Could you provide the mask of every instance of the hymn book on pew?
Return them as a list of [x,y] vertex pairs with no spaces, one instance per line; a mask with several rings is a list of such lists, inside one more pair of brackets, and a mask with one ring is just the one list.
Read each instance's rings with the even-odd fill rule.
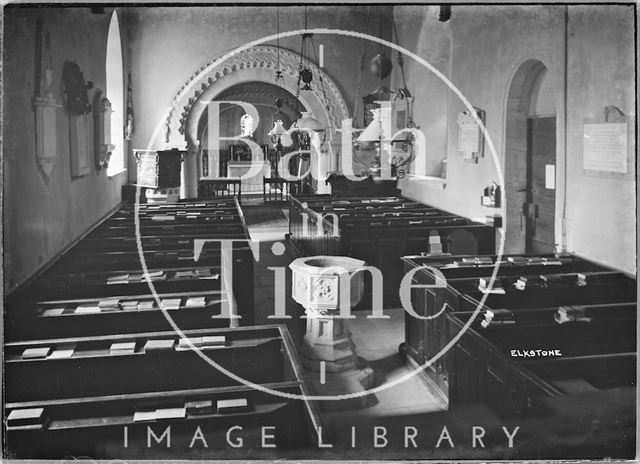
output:
[[200,296],[202,297],[189,297],[186,302],[185,305],[186,308],[196,308],[203,307],[206,305],[206,301],[204,296]]
[[563,324],[569,322],[591,322],[592,318],[586,316],[586,308],[582,306],[560,306],[554,315],[554,320],[559,324]]
[[45,317],[53,317],[62,315],[64,313],[65,309],[64,307],[59,307],[57,308],[48,308],[44,309],[40,315],[40,316]]
[[201,337],[189,337],[188,340],[182,337],[178,342],[178,346],[175,350],[180,351],[188,350],[192,349],[189,343],[193,346],[199,348],[206,349],[211,348],[222,347],[227,345],[227,341],[225,336],[205,336]]
[[75,351],[76,347],[76,343],[69,343],[67,344],[63,344],[56,346],[55,350],[47,356],[47,359],[67,359],[72,357]]
[[95,305],[80,305],[75,308],[74,314],[93,314],[100,313],[101,311],[100,307]]
[[478,281],[478,289],[483,293],[500,294],[504,294],[505,290],[500,279],[495,279],[492,287],[489,289],[489,284],[491,279],[488,277],[481,277]]
[[249,410],[249,406],[248,402],[246,398],[236,398],[238,399],[233,399],[217,400],[217,412],[220,414],[231,413],[244,412]]
[[50,353],[52,349],[48,346],[44,347],[34,347],[25,349],[22,354],[22,359],[45,359]]
[[101,311],[112,311],[119,310],[120,308],[120,300],[116,298],[112,298],[114,299],[101,300],[98,304],[98,308],[99,307]]
[[148,340],[144,346],[144,351],[145,353],[161,351],[173,351],[175,346],[175,340],[171,339],[166,339],[162,340]]
[[154,221],[162,222],[169,221],[175,221],[175,216],[165,215],[155,215],[157,216],[153,216],[150,218]]
[[121,305],[122,309],[126,311],[130,311],[139,309],[138,308],[138,301],[136,300],[126,300],[121,303]]
[[497,309],[495,310],[487,309],[484,314],[484,318],[480,324],[482,328],[486,328],[494,325],[512,325],[516,324],[513,313],[512,311],[505,309]]
[[180,309],[182,300],[179,298],[173,298],[171,299],[162,299],[161,301],[162,307],[166,310],[176,310]]
[[130,341],[128,342],[117,342],[113,343],[110,347],[110,354],[133,354],[135,351],[135,345],[136,345],[135,341]]
[[198,401],[187,401],[185,404],[186,413],[189,415],[193,415],[212,414],[214,411],[213,400],[200,400]]
[[173,407],[159,408],[155,410],[155,419],[158,420],[166,419],[185,418],[186,416],[186,409],[184,405],[180,407]]
[[249,401],[245,398],[233,398],[231,399],[217,400],[215,406],[212,400],[204,400],[186,401],[181,405],[174,405],[161,407],[157,406],[153,407],[149,405],[141,405],[134,411],[133,420],[135,422],[162,420],[171,419],[181,419],[190,416],[196,416],[216,413],[221,414],[229,414],[250,411]]
[[137,303],[137,309],[140,311],[147,310],[151,310],[155,308],[155,301],[151,300],[144,300]]
[[36,425],[45,426],[46,418],[44,414],[44,408],[36,408],[14,409],[10,411],[7,417],[7,426],[11,427],[32,426]]
[[107,278],[107,283],[108,285],[115,284],[122,284],[129,283],[129,274],[120,274],[122,275],[111,276]]

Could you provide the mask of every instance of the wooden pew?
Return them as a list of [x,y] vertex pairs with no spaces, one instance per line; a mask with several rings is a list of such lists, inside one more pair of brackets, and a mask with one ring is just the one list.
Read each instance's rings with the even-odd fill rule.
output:
[[[253,285],[247,285],[247,279],[252,277],[241,274],[242,267],[235,265],[232,273],[222,273],[220,266],[197,266],[193,266],[148,269],[154,290],[158,293],[193,293],[215,291],[224,294],[228,305],[223,305],[225,316],[242,325],[252,325],[254,320]],[[33,300],[34,295],[40,300],[85,299],[98,298],[102,299],[136,295],[151,294],[151,287],[140,267],[129,269],[120,269],[116,271],[93,272],[70,274],[47,274],[31,286],[31,298],[24,294],[21,299],[12,300],[10,311],[16,311],[26,303]],[[231,291],[234,287],[238,291]]]
[[[319,195],[317,196],[290,197],[290,239],[303,255],[345,255],[365,260],[368,265],[377,267],[383,274],[383,294],[385,307],[399,306],[398,290],[403,273],[402,256],[428,251],[430,235],[439,236],[443,251],[455,253],[469,252],[486,254],[495,252],[495,228],[400,197],[365,197],[341,198]],[[368,274],[365,278],[365,297],[361,305],[371,305],[371,284]]]
[[[158,332],[172,329],[167,317],[159,308],[159,304],[152,295],[145,293],[138,295],[117,295],[113,297],[57,300],[27,301],[16,306],[5,318],[5,338],[11,341],[111,335],[141,332]],[[187,330],[203,328],[223,328],[240,324],[247,325],[242,319],[236,320],[220,317],[230,311],[222,305],[229,305],[226,294],[219,291],[207,291],[203,292],[163,293],[158,295],[160,302],[180,299],[180,308],[167,310],[167,314],[181,330]]]
[[[29,422],[14,419],[8,422],[6,447],[10,455],[17,458],[59,459],[71,455],[85,455],[97,459],[134,458],[185,458],[196,427],[201,427],[215,454],[208,457],[234,456],[239,457],[254,456],[260,441],[261,427],[276,427],[273,442],[284,450],[304,449],[314,445],[321,422],[315,404],[303,399],[294,399],[286,395],[308,396],[297,354],[285,326],[264,326],[222,330],[196,330],[183,333],[192,340],[201,336],[225,336],[227,345],[202,351],[237,376],[257,383],[261,390],[227,377],[189,350],[182,351],[146,353],[140,351],[147,339],[179,338],[175,332],[145,333],[106,337],[64,339],[7,345],[7,390],[5,420],[11,417],[12,411],[42,408],[42,416]],[[71,358],[23,360],[19,355],[24,349],[39,346],[59,346],[74,342],[76,350]],[[221,446],[230,427],[239,426],[247,445],[242,450]],[[171,448],[159,444],[150,449],[146,446],[148,426],[159,436],[167,427],[171,428]],[[135,340],[136,353],[110,353],[109,345]],[[227,410],[218,402],[225,400],[245,400],[247,405]],[[207,449],[198,448],[199,457],[207,456]],[[267,388],[284,394],[278,397],[267,392]],[[127,436],[126,447],[123,439],[124,432]]]
[[[150,273],[162,273],[165,279],[153,282],[157,292],[176,293],[212,291],[231,292],[224,300],[231,302],[233,313],[241,312],[243,325],[251,325],[253,320],[253,286],[245,284],[253,275],[253,254],[249,244],[249,236],[242,212],[236,200],[203,201],[183,202],[173,204],[140,206],[141,236],[137,238],[134,229],[134,208],[126,205],[97,227],[57,261],[29,288],[8,300],[9,320],[20,320],[17,326],[25,326],[24,321],[34,320],[33,312],[23,313],[22,308],[34,308],[36,301],[46,299],[75,299],[150,294],[151,290],[145,279],[140,277],[143,272],[138,247],[139,243]],[[187,271],[220,274],[221,259],[219,242],[205,242],[197,262],[194,255],[197,240],[233,240],[231,256],[224,256],[225,268],[233,262],[233,273],[225,275],[227,282],[221,283],[211,279],[185,279]],[[150,219],[159,214],[176,218],[169,227]],[[108,279],[119,275],[131,275],[130,282],[107,285]],[[200,222],[188,219],[189,215],[196,218],[227,218],[228,222]]]
[[[19,402],[108,395],[206,388],[212,385],[223,387],[238,385],[238,381],[211,366],[192,349],[178,350],[180,335],[173,331],[164,332],[140,333],[14,342],[5,344],[5,393],[8,401]],[[281,331],[273,327],[246,327],[233,329],[202,329],[183,331],[185,337],[195,341],[198,337],[221,336],[227,338],[225,343],[201,350],[212,360],[225,369],[246,380],[257,384],[274,383],[288,378],[291,374],[285,358]],[[171,348],[146,351],[145,346],[148,341],[166,340],[173,343]],[[49,348],[51,354],[44,358],[29,358],[26,350]],[[114,351],[113,344],[133,342],[135,346],[132,351]],[[75,346],[71,357],[56,358],[55,352],[62,351],[69,346]],[[205,370],[207,375],[195,375]]]
[[[636,285],[634,279],[572,255],[557,256],[553,255],[530,257],[517,255],[503,258],[493,290],[483,289],[481,279],[486,282],[494,270],[495,256],[473,257],[469,256],[405,257],[406,272],[426,265],[439,269],[446,280],[446,286],[438,288],[411,288],[412,307],[421,316],[431,316],[422,320],[408,315],[405,320],[406,342],[401,348],[411,365],[421,365],[437,357],[424,372],[452,408],[469,403],[486,403],[501,414],[525,417],[539,413],[538,406],[546,396],[576,393],[580,389],[595,391],[613,387],[628,387],[635,384],[635,365]],[[435,284],[434,274],[426,267],[414,274],[413,283],[427,285]],[[520,357],[519,353],[526,350],[559,351],[562,356]],[[556,317],[567,312],[583,316],[576,321]],[[441,351],[455,340],[455,344],[442,356]],[[522,277],[530,283],[520,288]]]

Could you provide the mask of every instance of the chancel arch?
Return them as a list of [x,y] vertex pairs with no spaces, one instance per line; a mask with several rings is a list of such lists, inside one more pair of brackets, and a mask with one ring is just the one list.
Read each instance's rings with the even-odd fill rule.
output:
[[[165,146],[170,147],[187,147],[188,153],[183,164],[182,177],[181,196],[187,198],[195,197],[197,193],[198,167],[198,126],[209,101],[214,99],[228,89],[246,82],[257,82],[275,84],[274,76],[278,61],[278,48],[270,46],[256,46],[243,51],[224,61],[212,66],[219,58],[209,61],[184,84],[172,102],[170,112],[165,123]],[[349,111],[346,103],[333,79],[325,71],[314,65],[310,65],[315,77],[312,91],[303,91],[299,93],[298,100],[307,111],[311,111],[320,122],[327,126],[340,127],[341,121],[349,117]],[[296,95],[298,77],[299,55],[280,48],[280,68],[283,74],[281,87],[292,95]],[[330,134],[328,143],[332,148],[331,153],[337,153],[339,138]],[[321,74],[326,94],[326,99],[321,90],[319,78]],[[324,149],[329,152],[328,146]]]

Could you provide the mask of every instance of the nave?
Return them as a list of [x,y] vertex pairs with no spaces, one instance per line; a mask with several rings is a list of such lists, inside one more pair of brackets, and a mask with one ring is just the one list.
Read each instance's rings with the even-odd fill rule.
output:
[[347,1],[340,4],[149,4],[145,3],[37,4],[28,1],[3,5],[3,228],[3,457],[20,459],[153,460],[505,460],[632,459],[637,451],[637,207],[635,3],[571,4],[384,4]]

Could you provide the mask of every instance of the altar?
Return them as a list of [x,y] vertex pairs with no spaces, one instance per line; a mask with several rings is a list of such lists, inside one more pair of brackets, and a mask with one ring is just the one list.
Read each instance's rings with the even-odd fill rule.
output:
[[266,161],[229,161],[227,168],[227,177],[232,178],[240,178],[240,177],[248,174],[252,166],[254,166],[254,175],[248,178],[242,178],[242,192],[258,192],[262,193],[263,187],[263,177],[270,177],[271,171],[269,162],[265,160]]

